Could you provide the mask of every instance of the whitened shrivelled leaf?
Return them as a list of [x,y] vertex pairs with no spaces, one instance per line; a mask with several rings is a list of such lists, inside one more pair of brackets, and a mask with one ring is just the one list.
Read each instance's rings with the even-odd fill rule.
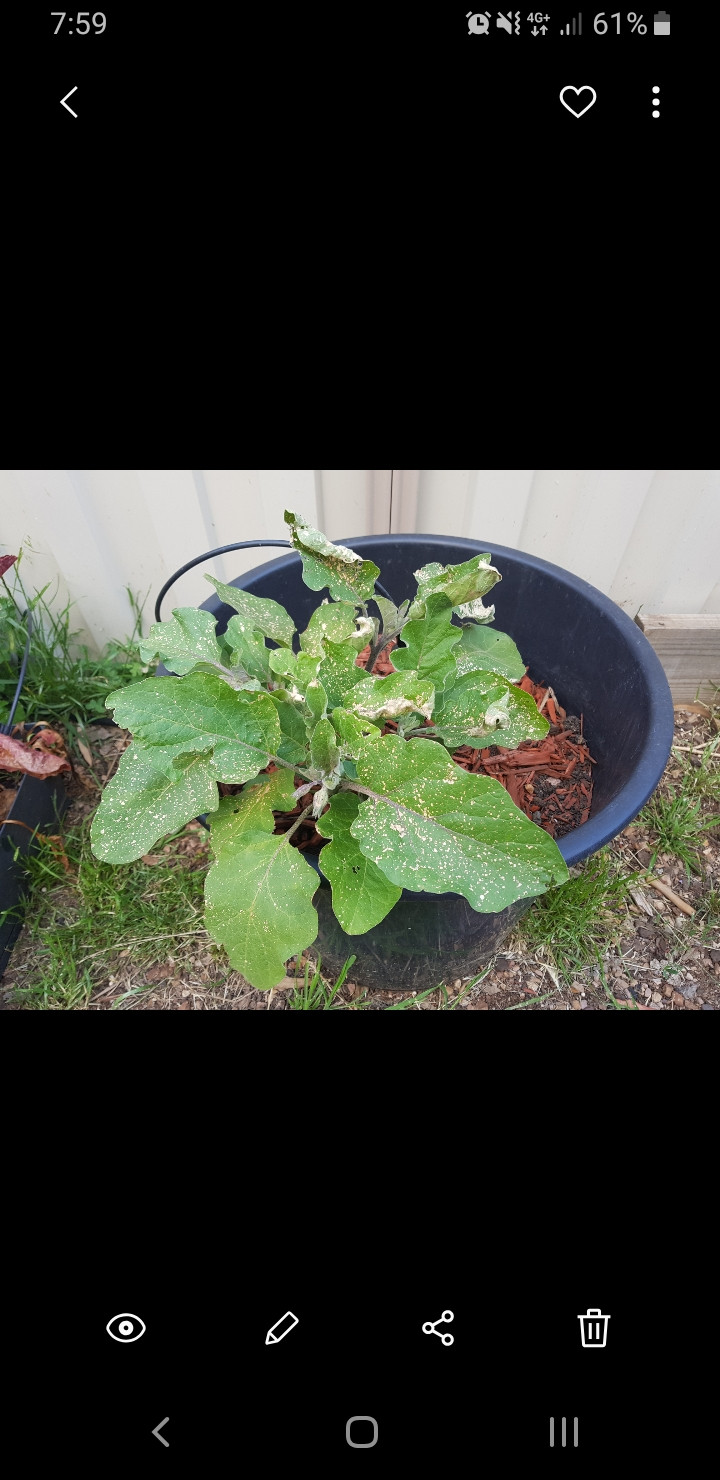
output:
[[461,629],[452,624],[452,606],[446,595],[441,593],[427,597],[425,604],[425,617],[408,622],[403,629],[401,641],[403,645],[393,650],[391,657],[393,667],[400,672],[415,671],[420,679],[431,679],[436,691],[441,691],[447,678],[456,674],[454,651],[461,639]]
[[313,612],[307,627],[300,635],[300,645],[302,650],[312,655],[322,657],[324,652],[324,643],[327,639],[338,645],[356,634],[357,606],[350,602],[337,602],[324,602]]
[[350,829],[363,854],[372,860],[393,883],[413,891],[462,894],[479,913],[498,912],[517,899],[538,895],[568,879],[568,871],[559,849],[549,834],[526,818],[497,780],[464,771],[434,742],[418,739],[405,740],[387,735],[363,750],[357,760],[358,782],[384,798],[362,806]]
[[494,608],[484,608],[481,598],[502,578],[499,571],[490,565],[490,553],[483,552],[456,566],[441,567],[437,562],[427,565],[414,573],[418,584],[418,591],[409,613],[412,618],[421,617],[424,613],[425,602],[430,595],[441,591],[449,598],[452,608],[462,617],[490,621],[494,614]]
[[427,719],[431,719],[435,695],[434,685],[431,681],[419,678],[415,672],[396,672],[380,678],[369,675],[348,694],[344,706],[360,716],[369,719],[397,719],[401,715],[414,711],[420,713]]
[[311,764],[327,776],[340,764],[341,755],[333,725],[329,719],[323,718],[316,724],[311,737]]
[[215,632],[216,618],[209,612],[193,608],[174,609],[171,619],[151,626],[148,636],[138,644],[143,663],[151,663],[156,656],[171,665],[178,675],[185,675],[199,662],[223,664],[225,660]]
[[252,677],[258,679],[261,684],[267,684],[270,679],[269,659],[271,650],[267,648],[264,637],[240,616],[236,615],[230,619],[223,638],[230,649],[230,661],[233,667],[241,667]]
[[282,741],[274,754],[291,764],[300,764],[307,758],[308,744],[305,724],[301,713],[295,705],[283,697],[284,691],[274,691],[269,696],[274,705],[278,715],[282,737]]
[[318,875],[299,850],[291,846],[286,836],[272,835],[272,808],[288,810],[286,772],[271,776],[267,796],[258,798],[259,787],[249,790],[249,811],[244,811],[245,794],[227,800],[241,804],[233,812],[223,811],[213,845],[217,857],[205,880],[206,925],[213,938],[225,947],[231,964],[255,989],[268,990],[283,980],[287,960],[314,942],[319,923],[311,899],[318,886]]
[[374,863],[363,855],[349,830],[363,804],[357,793],[344,792],[334,795],[328,810],[315,824],[322,837],[334,839],[319,854],[318,862],[321,871],[331,884],[333,912],[346,934],[363,934],[384,919],[401,895],[403,889],[391,882]]
[[328,587],[332,597],[338,600],[366,602],[373,594],[375,582],[380,573],[379,568],[371,561],[365,560],[345,546],[332,544],[325,536],[307,523],[302,515],[285,510],[284,521],[290,526],[292,545],[301,553],[303,564],[303,580],[309,588],[316,591]]
[[462,627],[461,641],[454,651],[454,658],[459,676],[475,670],[490,671],[501,674],[514,682],[519,682],[524,675],[526,667],[514,642],[508,635],[491,628],[471,623]]
[[325,645],[325,655],[320,664],[318,676],[327,693],[328,709],[343,705],[346,697],[367,675],[364,669],[358,666],[355,660],[357,655],[353,647],[343,644],[337,644],[327,641]]
[[201,756],[181,756],[168,773],[157,766],[148,751],[134,742],[122,755],[117,771],[105,788],[91,827],[91,843],[95,857],[112,864],[127,864],[146,854],[159,839],[176,830],[198,815],[214,811],[218,804],[218,789],[206,759]]
[[283,646],[291,647],[295,629],[292,619],[282,606],[271,599],[258,597],[236,587],[224,584],[206,572],[205,578],[214,585],[218,595],[225,604],[231,606],[243,619],[245,623]]
[[497,673],[472,671],[459,678],[450,690],[438,700],[433,718],[433,730],[451,750],[466,745],[481,749],[490,744],[513,748],[525,740],[538,741],[549,731],[549,722],[539,712],[533,697],[512,684]]
[[175,757],[184,753],[213,752],[209,758],[209,773],[214,779],[229,782],[244,782],[266,766],[271,755],[276,754],[281,738],[280,723],[270,695],[263,692],[237,692],[212,674],[192,673],[186,677],[146,679],[109,695],[106,706],[114,708],[116,722],[127,729],[151,751],[156,765],[168,771]]

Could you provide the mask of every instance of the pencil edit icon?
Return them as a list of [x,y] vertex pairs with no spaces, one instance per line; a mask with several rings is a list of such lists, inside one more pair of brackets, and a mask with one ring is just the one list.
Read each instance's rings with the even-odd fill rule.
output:
[[292,1331],[298,1323],[298,1318],[293,1313],[288,1311],[268,1331],[265,1340],[266,1345],[276,1344]]

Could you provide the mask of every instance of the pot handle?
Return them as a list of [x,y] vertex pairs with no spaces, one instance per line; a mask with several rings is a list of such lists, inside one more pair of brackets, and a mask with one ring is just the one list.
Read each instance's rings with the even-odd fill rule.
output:
[[[267,546],[281,546],[293,548],[291,542],[287,540],[281,540],[259,539],[240,542],[226,545],[202,554],[190,561],[172,575],[162,588],[157,598],[155,606],[155,621],[160,622],[160,612],[161,604],[170,587],[183,575],[202,562],[219,555],[244,548]],[[378,580],[374,583],[384,597],[391,601],[394,600]]]

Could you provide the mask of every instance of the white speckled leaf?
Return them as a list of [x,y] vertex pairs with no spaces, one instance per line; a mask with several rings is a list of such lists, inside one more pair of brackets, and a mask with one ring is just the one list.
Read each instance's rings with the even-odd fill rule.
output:
[[374,599],[382,615],[382,629],[384,634],[397,630],[402,624],[409,606],[409,599],[404,601],[398,609],[393,602],[379,595],[374,595]]
[[342,601],[367,601],[373,594],[375,582],[381,571],[372,561],[365,560],[345,546],[332,544],[325,536],[307,523],[302,516],[291,511],[285,511],[284,518],[291,530],[291,540],[294,548],[300,552],[303,564],[303,580],[310,589],[317,591],[327,587],[332,597]]
[[380,726],[368,720],[352,714],[347,708],[336,707],[330,717],[341,744],[342,751],[345,756],[356,756],[366,743],[373,742],[380,737]]
[[344,707],[364,718],[374,720],[379,718],[396,719],[401,715],[416,711],[429,720],[432,715],[435,692],[433,683],[429,680],[420,679],[413,671],[393,673],[380,678],[368,674],[346,697]]
[[324,837],[334,840],[321,850],[318,860],[321,871],[331,884],[333,911],[343,930],[349,934],[363,934],[384,919],[402,894],[402,888],[396,885],[368,858],[364,856],[349,830],[361,807],[365,805],[357,793],[343,792],[333,797],[329,808],[316,823],[317,830]]
[[471,623],[462,627],[462,639],[453,654],[459,675],[476,670],[490,671],[502,674],[513,682],[518,682],[523,678],[526,667],[514,642],[508,635],[491,628]]
[[491,558],[489,552],[483,552],[456,566],[450,565],[443,567],[435,562],[413,573],[419,585],[417,595],[410,608],[411,617],[421,617],[424,613],[425,603],[429,595],[441,591],[448,597],[454,610],[461,616],[491,622],[495,608],[484,608],[481,598],[502,578],[500,572],[489,564]]
[[461,628],[452,624],[452,607],[447,595],[441,593],[427,597],[424,618],[408,622],[403,629],[401,641],[403,645],[393,650],[391,656],[393,667],[398,671],[405,672],[412,670],[422,679],[431,679],[437,692],[442,691],[445,680],[456,672],[454,650],[461,640],[462,633]]
[[231,649],[229,661],[232,667],[241,667],[251,676],[258,679],[265,686],[270,680],[271,675],[269,661],[271,650],[266,647],[264,636],[242,617],[236,614],[228,623],[223,639]]
[[300,645],[302,650],[316,656],[323,657],[325,640],[340,644],[356,632],[357,609],[355,604],[350,602],[329,602],[325,601],[312,614],[307,627],[300,635]]
[[367,675],[365,670],[356,664],[357,653],[353,648],[345,644],[337,644],[326,640],[325,647],[325,654],[320,664],[318,676],[327,694],[328,710],[343,705],[346,697]]
[[235,587],[224,584],[206,572],[205,578],[214,585],[220,599],[238,613],[248,625],[283,646],[291,647],[295,628],[291,617],[279,603],[267,598],[261,598]]
[[106,787],[92,823],[91,842],[95,857],[112,864],[130,863],[147,853],[158,840],[202,813],[212,812],[218,805],[218,790],[205,757],[199,756],[182,756],[170,775],[156,765],[147,750],[133,743],[122,755],[117,771]]
[[329,719],[323,718],[314,727],[311,739],[311,762],[313,767],[321,771],[326,775],[330,775],[340,763],[341,755],[333,725]]
[[264,773],[245,785],[242,791],[235,796],[223,797],[210,817],[210,847],[216,857],[224,848],[242,849],[244,834],[259,831],[272,835],[275,823],[273,811],[292,811],[295,805],[293,800],[294,780],[292,771],[282,768],[268,775]]
[[462,675],[449,691],[441,696],[435,707],[432,730],[451,750],[466,745],[479,749],[491,744],[514,748],[525,740],[539,741],[549,732],[549,722],[539,711],[532,696],[512,684],[498,673],[474,670]]
[[200,661],[223,663],[222,651],[215,633],[216,619],[211,613],[194,608],[174,609],[172,619],[152,625],[147,638],[137,644],[143,663],[151,663],[157,655],[179,675],[186,674]]
[[296,706],[281,696],[281,691],[275,691],[269,696],[277,711],[283,739],[274,754],[292,764],[301,764],[307,756],[308,743],[306,729],[302,715]]
[[292,847],[285,836],[275,836],[265,828],[272,819],[271,807],[284,810],[289,799],[284,774],[292,784],[290,772],[274,773],[266,790],[254,786],[236,798],[224,799],[239,804],[233,811],[223,808],[219,829],[213,826],[216,860],[208,872],[205,888],[207,931],[226,948],[231,965],[256,989],[268,990],[282,981],[288,959],[311,944],[317,937],[318,917],[310,901],[318,886],[318,875],[299,850]]
[[435,742],[419,739],[403,740],[389,734],[363,750],[357,761],[358,781],[384,798],[362,806],[350,830],[364,855],[372,860],[393,883],[413,891],[462,894],[479,913],[498,912],[519,898],[536,896],[568,879],[568,871],[557,844],[543,829],[528,820],[496,779],[464,772]]
[[155,763],[167,771],[177,755],[189,752],[213,752],[209,765],[209,775],[226,782],[245,782],[265,767],[281,741],[280,723],[270,695],[263,692],[236,691],[214,674],[193,673],[185,677],[147,679],[114,692],[106,702],[108,707],[113,707],[116,721],[152,750]]

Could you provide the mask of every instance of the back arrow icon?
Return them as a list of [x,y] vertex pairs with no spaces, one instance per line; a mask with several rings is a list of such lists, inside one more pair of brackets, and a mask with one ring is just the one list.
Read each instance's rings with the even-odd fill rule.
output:
[[77,118],[77,113],[75,113],[73,109],[69,107],[67,100],[77,89],[77,85],[69,91],[61,101],[61,105],[65,107],[72,116]]
[[169,1443],[159,1432],[169,1420],[169,1416],[160,1422],[152,1432],[153,1436],[157,1437],[162,1444],[166,1447],[169,1447]]

